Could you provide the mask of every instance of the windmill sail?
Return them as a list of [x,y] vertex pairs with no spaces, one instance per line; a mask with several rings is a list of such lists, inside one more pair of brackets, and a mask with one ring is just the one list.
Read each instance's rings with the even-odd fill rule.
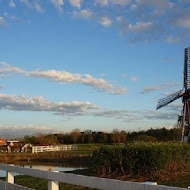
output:
[[164,98],[158,100],[157,108],[155,109],[159,109],[165,106],[179,98],[182,97],[183,92],[183,88],[182,90],[180,90]]
[[[181,123],[181,141],[184,142],[185,130],[185,126],[188,125],[189,129],[189,130],[188,134],[190,134],[190,51],[190,47],[186,48],[185,47],[184,62],[184,88],[181,90],[166,97],[159,100],[158,101],[157,108],[155,109],[159,109],[167,105],[181,97],[182,97],[183,109],[182,116],[179,116],[183,118],[183,119]],[[187,136],[189,141],[190,143],[190,135]]]
[[190,86],[190,47],[186,48],[185,47],[185,52],[184,56],[185,54],[184,61],[184,86],[186,92],[188,90],[189,92]]

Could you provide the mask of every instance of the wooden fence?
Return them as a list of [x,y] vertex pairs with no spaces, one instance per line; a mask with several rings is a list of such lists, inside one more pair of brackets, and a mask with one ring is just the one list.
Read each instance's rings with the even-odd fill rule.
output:
[[94,177],[79,175],[65,173],[59,172],[45,171],[34,169],[15,166],[3,164],[0,164],[0,170],[2,170],[6,171],[7,175],[6,181],[0,181],[0,190],[32,190],[31,188],[23,187],[14,183],[14,174],[12,173],[17,173],[30,176],[46,179],[48,180],[48,190],[59,190],[59,182],[61,182],[76,185],[104,190],[185,190],[186,188],[169,187],[165,186],[157,185],[148,185],[150,184],[132,182],[110,179]]
[[33,146],[32,149],[32,153],[44,152],[51,151],[64,151],[73,150],[77,150],[77,146],[75,145],[60,145],[58,146]]

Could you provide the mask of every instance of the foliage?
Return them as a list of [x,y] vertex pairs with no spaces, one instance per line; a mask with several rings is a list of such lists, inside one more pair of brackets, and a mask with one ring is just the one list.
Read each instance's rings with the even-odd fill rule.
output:
[[44,136],[45,135],[41,135],[39,138],[39,141],[41,145],[54,145],[58,144],[58,141],[56,136],[52,134],[51,134]]
[[144,135],[139,135],[133,140],[140,142],[157,142],[158,141],[156,137]]
[[167,164],[171,162],[175,162],[178,164],[190,164],[190,144],[176,143],[134,143],[125,146],[121,146],[117,145],[113,146],[106,146],[102,147],[98,150],[94,151],[93,155],[93,159],[94,167],[98,174],[110,174],[114,172],[118,172],[134,174],[142,174],[144,175],[149,174],[152,172],[164,170]]
[[87,144],[91,143],[104,144],[123,144],[134,141],[145,142],[152,142],[175,141],[179,141],[180,139],[180,130],[179,128],[175,128],[168,130],[164,128],[160,128],[162,129],[151,129],[147,131],[143,131],[128,133],[125,131],[114,130],[110,133],[106,132],[101,132],[99,131],[97,132],[89,130],[82,132],[78,129],[75,129],[69,133],[62,134],[62,133],[57,134],[39,135],[37,137],[33,136],[25,136],[23,140],[24,143],[29,143],[35,145],[45,145],[66,144],[74,144],[72,143],[81,144]]
[[102,146],[104,145],[101,144],[78,144],[77,146],[77,150],[80,151],[93,151],[97,150]]

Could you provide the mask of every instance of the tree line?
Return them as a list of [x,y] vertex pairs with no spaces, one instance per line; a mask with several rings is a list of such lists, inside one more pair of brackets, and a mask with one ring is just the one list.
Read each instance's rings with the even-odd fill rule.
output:
[[116,130],[111,131],[113,132],[104,132],[98,131],[100,132],[88,130],[84,131],[80,131],[79,129],[75,129],[69,133],[50,134],[46,135],[42,134],[35,136],[25,136],[22,141],[25,143],[29,143],[35,145],[47,145],[68,144],[87,144],[91,143],[114,144],[124,144],[135,141],[140,142],[158,142],[175,141],[179,141],[180,139],[180,129],[178,128],[167,129],[165,128],[158,129],[150,129],[146,131],[132,132],[127,132],[123,130],[122,131]]

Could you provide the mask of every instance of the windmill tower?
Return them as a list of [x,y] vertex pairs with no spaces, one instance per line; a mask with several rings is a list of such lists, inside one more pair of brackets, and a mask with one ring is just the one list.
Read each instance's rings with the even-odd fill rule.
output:
[[184,142],[184,136],[185,126],[186,126],[190,127],[190,47],[186,48],[185,47],[184,60],[184,80],[183,89],[176,92],[164,98],[158,100],[157,108],[155,109],[159,109],[167,105],[180,98],[182,98],[183,107],[182,112],[182,116],[179,116],[178,121],[180,123],[181,127],[181,142]]

